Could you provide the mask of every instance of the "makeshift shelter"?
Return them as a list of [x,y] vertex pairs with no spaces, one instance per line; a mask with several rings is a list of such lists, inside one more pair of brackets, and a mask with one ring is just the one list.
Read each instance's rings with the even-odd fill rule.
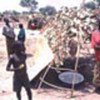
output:
[[[48,20],[48,23],[41,32],[42,32],[43,38],[46,39],[46,45],[45,43],[43,44],[47,46],[44,46],[41,50],[46,51],[41,53],[40,52],[40,56],[37,60],[37,63],[36,63],[33,65],[37,67],[36,68],[34,67],[30,68],[31,71],[29,72],[29,74],[30,79],[35,78],[36,74],[37,76],[39,72],[47,66],[47,67],[42,77],[40,77],[40,83],[38,87],[39,89],[42,85],[42,83],[44,83],[50,86],[55,88],[60,89],[69,90],[64,88],[63,88],[47,82],[46,80],[45,82],[45,78],[50,69],[56,70],[57,73],[61,73],[61,71],[66,71],[66,70],[77,73],[79,59],[81,52],[80,52],[84,47],[84,45],[88,36],[90,39],[91,32],[95,29],[96,23],[96,21],[95,16],[91,10],[85,9],[81,9],[79,10],[70,8],[72,9],[70,9],[66,8],[66,10],[58,12],[57,15],[52,18]],[[69,56],[69,55],[76,58],[75,66],[73,70],[71,69],[61,67],[59,67],[63,65],[63,62],[66,57]],[[73,93],[76,80],[76,76],[77,75],[73,74],[72,81],[71,96],[73,96]],[[34,69],[34,68],[36,69],[37,68],[38,70],[35,75],[33,75]],[[70,51],[71,47],[73,48],[73,47],[77,49]],[[89,49],[87,48],[88,53],[90,53]],[[88,13],[92,12],[91,13],[91,14]],[[47,57],[48,59],[48,60],[46,59]],[[56,65],[55,66],[55,67],[52,66]],[[75,39],[76,37],[76,41]],[[48,47],[47,45],[48,43]],[[72,42],[73,41],[75,42]],[[47,48],[44,48],[45,47]],[[49,47],[51,48],[48,48]],[[48,56],[45,56],[46,55]]]
[[[91,38],[91,34],[93,30],[94,30],[96,26],[96,22],[95,15],[90,9],[78,9],[80,10],[74,9],[70,9],[66,8],[66,10],[58,12],[56,16],[53,16],[55,17],[48,20],[50,21],[44,28],[44,30],[42,30],[42,34],[47,38],[48,42],[49,45],[54,55],[54,59],[53,60],[48,66],[44,74],[40,79],[41,81],[39,85],[39,89],[41,87],[42,83],[44,83],[51,86],[52,87],[60,89],[64,89],[64,88],[56,86],[56,85],[49,83],[46,80],[45,82],[45,78],[47,74],[50,69],[53,69],[57,71],[58,74],[59,72],[60,74],[61,70],[66,71],[66,70],[70,71],[74,72],[73,71],[77,72],[79,60],[79,58],[81,54],[81,50],[85,47],[87,50],[88,51],[87,53],[91,54],[91,52],[90,52],[88,47],[87,49],[84,44],[89,37],[89,39]],[[76,57],[76,61],[75,66],[73,70],[66,68],[59,67],[63,65],[63,63],[64,59],[69,55],[73,56],[71,57]],[[70,40],[71,42],[74,38],[74,41],[72,44],[72,47],[75,46],[77,50],[69,52],[69,47],[68,47]],[[72,80],[71,96],[73,96],[73,92],[75,84],[75,80],[76,78],[74,74]],[[75,39],[76,37],[77,39],[76,41]],[[56,67],[51,67],[54,66]],[[90,13],[91,11],[91,15]],[[65,90],[67,90],[66,88]]]

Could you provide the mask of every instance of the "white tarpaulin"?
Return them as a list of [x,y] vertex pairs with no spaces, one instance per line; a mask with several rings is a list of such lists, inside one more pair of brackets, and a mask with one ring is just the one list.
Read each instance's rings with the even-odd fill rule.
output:
[[46,38],[44,36],[40,35],[35,35],[33,38],[35,42],[36,43],[32,45],[35,45],[32,47],[36,48],[34,50],[34,59],[33,63],[34,63],[32,67],[29,67],[27,72],[28,72],[29,79],[31,80],[35,78],[40,72],[41,71],[53,60],[53,54],[48,44],[48,42]]

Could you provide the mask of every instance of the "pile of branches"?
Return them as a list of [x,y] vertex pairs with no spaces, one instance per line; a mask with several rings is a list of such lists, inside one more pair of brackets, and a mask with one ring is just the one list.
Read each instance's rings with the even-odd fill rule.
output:
[[[49,18],[48,17],[48,22],[45,27],[41,31],[48,40],[49,45],[51,48],[55,56],[54,61],[56,65],[60,65],[64,63],[63,62],[66,57],[70,52],[70,55],[75,56],[77,51],[78,40],[79,41],[81,41],[77,38],[79,38],[80,35],[82,37],[80,38],[84,41],[82,43],[88,39],[90,40],[93,29],[94,31],[96,27],[96,16],[93,10],[92,10],[85,8],[78,9],[74,8],[69,8],[65,7],[61,9],[56,15]],[[75,39],[76,37],[77,39]],[[72,50],[73,49],[75,50]]]

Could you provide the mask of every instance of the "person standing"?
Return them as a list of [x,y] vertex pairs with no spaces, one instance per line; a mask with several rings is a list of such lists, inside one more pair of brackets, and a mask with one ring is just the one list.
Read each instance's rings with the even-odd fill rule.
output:
[[6,38],[6,45],[7,47],[8,59],[13,52],[12,48],[11,50],[12,46],[13,42],[14,44],[15,39],[15,35],[13,27],[10,26],[10,24],[9,19],[5,18],[4,17],[5,26],[3,28],[3,32],[2,33]]
[[20,31],[19,29],[18,40],[21,41],[23,44],[25,42],[26,34],[25,35],[25,30],[23,26],[23,24],[19,24],[19,27]]
[[[27,93],[28,97],[29,100],[32,100],[32,95],[30,85],[28,76],[26,70],[27,70],[26,61],[26,55],[24,51],[23,53],[23,47],[24,49],[23,44],[23,43],[19,41],[15,41],[12,47],[14,51],[13,55],[11,56],[10,57],[10,58],[7,65],[6,70],[9,71],[14,71],[13,84],[13,89],[16,93],[17,99],[20,100],[21,100],[21,91],[22,87],[24,87]],[[12,68],[11,66],[12,64]]]
[[96,64],[94,68],[94,72],[93,83],[97,89],[98,88],[100,87],[100,19],[98,22],[98,29],[95,30],[92,34],[91,42],[92,48],[93,48],[95,52],[95,56]]

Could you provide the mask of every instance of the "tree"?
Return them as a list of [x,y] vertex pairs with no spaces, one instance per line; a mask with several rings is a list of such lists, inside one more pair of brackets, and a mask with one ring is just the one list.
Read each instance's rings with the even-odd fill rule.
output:
[[38,3],[37,1],[33,0],[21,0],[20,4],[22,7],[26,7],[29,8],[30,12],[34,12],[34,10],[36,10]]
[[87,2],[84,6],[91,9],[95,9],[96,8],[96,4],[95,3],[91,1],[92,2]]
[[55,7],[51,6],[45,6],[47,7],[40,8],[39,11],[44,15],[52,15],[56,14],[56,10]]
[[100,3],[100,0],[95,0],[99,3]]
[[100,7],[100,0],[96,0],[98,8]]
[[14,16],[15,14],[15,16],[20,14],[20,12],[13,10],[12,12]]

